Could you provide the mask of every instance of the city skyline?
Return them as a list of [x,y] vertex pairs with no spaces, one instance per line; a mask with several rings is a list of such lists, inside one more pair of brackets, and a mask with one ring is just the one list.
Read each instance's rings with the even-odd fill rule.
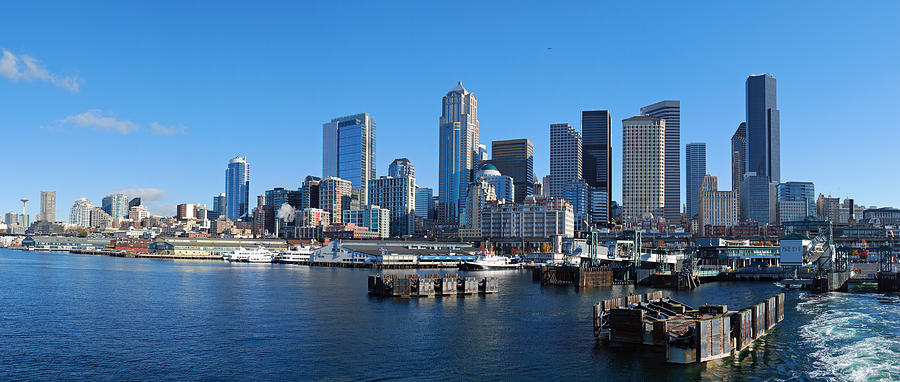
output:
[[[813,180],[818,192],[855,199],[867,205],[897,205],[888,190],[894,188],[852,163],[877,161],[898,133],[873,122],[878,110],[889,109],[893,99],[867,89],[899,83],[900,78],[885,66],[897,52],[872,52],[852,45],[853,38],[883,39],[858,28],[837,39],[807,33],[791,33],[799,6],[776,5],[783,15],[774,15],[772,30],[741,32],[745,19],[723,24],[721,37],[699,33],[718,24],[709,20],[694,28],[672,20],[685,30],[689,46],[718,43],[722,51],[691,58],[682,56],[668,67],[607,63],[591,68],[580,62],[593,56],[573,48],[600,35],[569,26],[537,40],[537,45],[526,43],[532,32],[516,38],[510,47],[497,50],[490,40],[474,45],[483,58],[455,67],[446,65],[427,72],[405,64],[388,71],[380,54],[366,71],[341,64],[333,67],[305,66],[312,74],[288,72],[286,67],[276,63],[271,74],[257,75],[258,84],[238,79],[235,87],[246,91],[233,94],[213,79],[244,73],[231,63],[209,73],[199,72],[237,54],[239,49],[217,54],[209,48],[193,53],[174,40],[176,32],[146,39],[152,51],[179,53],[191,59],[184,67],[173,66],[177,60],[150,58],[148,64],[134,65],[141,56],[126,46],[111,63],[103,64],[87,55],[97,51],[77,40],[102,40],[103,23],[87,29],[74,28],[64,40],[70,47],[50,38],[63,27],[46,24],[62,17],[51,12],[46,22],[25,16],[0,27],[8,35],[30,23],[45,32],[13,41],[0,41],[4,62],[18,62],[17,77],[7,70],[0,80],[0,100],[11,107],[1,123],[10,139],[27,143],[11,149],[12,168],[30,169],[17,185],[0,191],[0,211],[20,211],[19,197],[39,200],[39,190],[57,190],[57,220],[66,221],[68,205],[83,196],[98,204],[104,195],[122,192],[130,197],[141,196],[154,213],[173,215],[176,203],[206,203],[221,191],[221,163],[241,152],[254,164],[250,194],[254,196],[274,187],[298,188],[305,175],[321,176],[318,147],[301,148],[298,164],[290,165],[277,153],[295,150],[306,141],[320,142],[316,126],[332,117],[365,110],[379,121],[379,154],[375,167],[378,177],[396,157],[408,157],[417,167],[417,184],[437,189],[437,162],[434,155],[437,130],[436,100],[459,80],[480,97],[481,143],[507,139],[529,139],[534,142],[535,174],[539,179],[549,173],[546,125],[565,121],[576,127],[582,110],[604,109],[617,118],[612,121],[614,164],[621,158],[620,118],[639,114],[639,108],[662,99],[681,100],[682,142],[708,142],[709,173],[724,179],[730,175],[730,136],[744,118],[743,81],[748,74],[768,72],[780,80],[778,109],[782,110],[781,180]],[[846,125],[864,127],[854,161],[835,154],[816,161],[802,160],[810,151],[809,137],[835,137],[816,143],[817,150],[847,152],[840,132]],[[841,19],[851,25],[886,23],[878,15],[891,14],[897,5],[884,3],[882,11],[865,15],[831,9],[813,11],[819,19]],[[835,45],[846,48],[856,60],[870,62],[865,72],[848,66],[852,63],[829,52],[816,59],[817,67],[809,71],[810,49]],[[175,22],[172,26],[190,41],[212,38],[198,32],[211,21],[200,18],[198,26]],[[304,48],[318,54],[336,49],[329,46],[353,38],[346,34],[318,35],[326,40]],[[313,76],[359,86],[361,95],[326,90]],[[414,14],[431,15],[423,23],[452,18],[454,11],[433,12],[420,6],[391,17]],[[23,58],[33,56],[49,75],[26,80]],[[262,91],[301,84],[305,94],[283,100]],[[424,46],[422,53],[405,53],[414,63],[427,61],[439,48]],[[123,75],[145,88],[146,95],[134,95],[118,81]],[[613,165],[613,199],[621,203],[621,169]],[[104,152],[84,153],[72,150],[98,140],[106,143]],[[522,68],[501,74],[500,68],[511,66],[510,55],[530,61]],[[747,12],[746,19],[759,12],[745,7],[711,9],[711,13]],[[257,32],[263,35],[293,28],[277,21]],[[254,147],[254,141],[278,142],[287,147],[280,151]],[[518,95],[526,89],[553,95],[532,100]],[[184,161],[184,151],[202,144],[204,153]],[[543,23],[537,15],[522,11],[525,26]],[[290,65],[303,56],[295,46],[285,55]],[[630,38],[609,41],[611,49],[625,49]],[[388,91],[383,102],[362,95],[366,92]],[[39,156],[30,155],[39,141],[51,148]],[[580,17],[574,12],[549,8],[550,15]],[[764,48],[750,47],[751,38],[770,41]],[[489,5],[481,10],[485,18],[501,11]],[[388,16],[390,10],[365,7],[355,12],[373,11]],[[712,68],[705,60],[727,62],[726,68]],[[375,30],[369,42],[394,30]],[[141,159],[106,163],[111,156]],[[198,98],[196,107],[184,107],[187,97]],[[860,174],[852,183],[836,174]],[[613,6],[609,11],[620,16],[630,12]],[[248,49],[250,40],[237,40],[236,46]],[[267,67],[263,61],[252,61],[249,68]],[[225,94],[246,104],[236,108]],[[16,13],[33,14],[24,3]],[[323,8],[310,13],[314,16],[332,12]],[[806,48],[798,52],[794,48],[799,40]],[[28,210],[33,218],[37,211],[33,203]],[[227,7],[213,11],[229,16]],[[751,53],[765,50],[771,54],[760,56]],[[697,11],[689,6],[675,12]],[[614,21],[609,30],[622,26]],[[673,69],[685,75],[671,76]],[[264,139],[232,139],[240,136]],[[875,146],[863,151],[862,144]]]

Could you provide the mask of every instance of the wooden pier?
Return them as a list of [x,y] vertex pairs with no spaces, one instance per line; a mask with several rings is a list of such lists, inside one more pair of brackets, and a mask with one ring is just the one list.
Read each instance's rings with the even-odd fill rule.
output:
[[542,286],[553,285],[574,285],[579,287],[608,286],[613,286],[613,274],[611,270],[607,268],[585,268],[569,266],[545,266],[538,268],[532,269],[533,280],[540,281]]
[[900,292],[900,273],[896,272],[877,272],[876,277],[878,288],[878,292],[881,293]]
[[442,276],[435,274],[427,274],[422,276],[415,274],[401,275],[370,275],[368,279],[368,293],[378,296],[407,298],[414,297],[427,297],[458,296],[497,293],[498,289],[497,279],[489,277],[478,279],[471,277],[461,277],[456,274],[446,274]]
[[784,318],[784,293],[773,296],[760,303],[739,311],[729,311],[725,305],[702,305],[697,310],[664,296],[661,291],[604,300],[594,304],[593,315],[594,336],[606,336],[610,342],[629,343],[666,348],[666,362],[682,364],[704,362],[729,356],[746,348],[754,340],[763,336]]

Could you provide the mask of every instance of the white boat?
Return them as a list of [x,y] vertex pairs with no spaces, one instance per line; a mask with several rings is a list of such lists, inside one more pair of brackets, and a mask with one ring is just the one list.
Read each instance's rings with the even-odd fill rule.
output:
[[224,255],[222,259],[232,262],[268,263],[272,262],[274,258],[273,253],[260,246],[256,249],[251,250],[242,248],[242,247],[229,254]]
[[280,252],[276,255],[275,254],[274,262],[278,263],[293,264],[308,263],[310,260],[310,256],[312,253],[312,249],[308,247],[299,247],[294,250],[288,250]]
[[513,263],[511,258],[492,254],[483,254],[476,257],[475,261],[467,261],[460,265],[460,270],[505,270],[516,269],[520,267],[521,264]]

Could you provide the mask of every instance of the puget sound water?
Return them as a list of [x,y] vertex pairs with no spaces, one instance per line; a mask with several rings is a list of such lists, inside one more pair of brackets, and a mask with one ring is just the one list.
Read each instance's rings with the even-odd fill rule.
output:
[[[663,353],[597,343],[592,335],[591,304],[601,299],[654,289],[618,285],[611,288],[540,287],[527,271],[491,272],[499,279],[500,293],[493,295],[444,298],[400,299],[371,297],[366,292],[369,269],[347,269],[270,264],[234,264],[205,261],[167,261],[82,255],[34,253],[0,249],[0,379],[57,380],[369,380],[392,379],[437,380],[858,380],[900,379],[900,305],[879,303],[876,293],[832,293],[817,295],[787,290],[785,320],[747,351],[712,363],[688,366],[665,364]],[[770,282],[708,283],[692,291],[666,291],[686,304],[723,303],[733,309],[747,307],[783,290]]]

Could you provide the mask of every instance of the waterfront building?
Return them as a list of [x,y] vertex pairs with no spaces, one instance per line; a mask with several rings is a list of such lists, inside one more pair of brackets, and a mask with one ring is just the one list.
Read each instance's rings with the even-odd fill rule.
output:
[[415,179],[415,168],[413,164],[406,158],[400,158],[394,160],[389,166],[388,172],[388,176],[395,178],[411,177]]
[[389,235],[396,237],[415,234],[416,192],[415,178],[411,176],[397,177],[383,176],[377,179],[370,180],[369,189],[370,194],[368,199],[371,205],[376,205],[389,211]]
[[424,219],[434,219],[434,215],[433,190],[430,188],[416,186],[415,203],[415,213],[417,217]]
[[740,185],[744,177],[746,170],[746,149],[747,143],[746,138],[746,123],[742,122],[731,138],[731,147],[732,155],[731,159],[732,163],[732,190],[738,193],[740,192]]
[[759,176],[765,177],[771,182],[780,182],[780,112],[777,107],[776,96],[776,80],[772,75],[768,74],[748,76],[746,83],[746,119],[747,165],[746,172],[752,172]]
[[114,219],[122,219],[127,215],[128,207],[128,200],[125,194],[117,193],[115,194],[107,195],[102,200],[102,209]]
[[342,211],[351,209],[352,184],[350,181],[334,177],[327,177],[319,183],[319,205],[321,209],[329,213],[332,218],[332,223],[340,223],[343,215]]
[[323,177],[337,177],[351,182],[353,188],[358,196],[360,205],[367,205],[368,187],[368,181],[376,177],[375,162],[375,150],[376,122],[367,112],[343,117],[335,118],[323,125]]
[[222,193],[213,197],[213,210],[220,216],[224,217],[226,209],[226,197],[225,193]]
[[77,199],[70,210],[70,223],[80,227],[91,227],[91,216],[92,212],[95,207],[92,202],[85,198]]
[[330,214],[326,211],[316,208],[305,208],[298,211],[295,225],[299,227],[305,227],[326,226],[331,224]]
[[768,177],[759,175],[753,172],[747,172],[740,188],[741,192],[739,193],[740,203],[740,219],[747,221],[755,221],[761,224],[773,224],[777,221],[776,212],[777,188],[778,182],[771,182]]
[[708,174],[703,177],[698,193],[698,226],[702,229],[707,226],[722,226],[728,228],[737,224],[738,220],[738,202],[736,193],[733,191],[719,191],[717,184],[717,177]]
[[458,224],[466,191],[473,178],[473,172],[480,161],[485,159],[486,147],[482,153],[479,143],[479,123],[477,117],[477,99],[474,93],[468,92],[460,83],[442,98],[442,113],[440,118],[439,135],[439,161],[438,220],[441,224],[454,225]]
[[192,238],[170,237],[159,237],[149,244],[149,252],[160,255],[168,256],[198,258],[208,257],[221,259],[223,255],[230,253],[239,248],[253,248],[262,247],[274,252],[279,252],[288,249],[288,243],[284,240],[249,239],[227,238]]
[[574,237],[574,213],[571,205],[563,199],[528,196],[523,203],[502,203],[498,201],[488,202],[483,209],[481,220],[481,235],[487,239],[534,239],[545,242],[548,238],[558,235],[564,237]]
[[665,119],[649,116],[638,116],[623,120],[623,193],[623,216],[627,219],[637,219],[649,216],[662,217],[665,200],[665,137]]
[[900,225],[900,209],[889,207],[883,207],[881,208],[872,208],[864,210],[862,214],[863,219],[877,219],[880,225],[883,226],[887,225],[894,226]]
[[343,218],[342,223],[368,228],[368,230],[377,234],[377,237],[382,239],[390,237],[390,211],[385,208],[382,208],[376,205],[373,205],[365,208],[348,210],[343,211]]
[[685,155],[686,159],[685,176],[685,185],[687,206],[686,209],[687,220],[693,219],[699,213],[698,208],[698,200],[701,189],[701,184],[704,180],[707,168],[706,163],[706,143],[690,143],[686,145]]
[[[592,202],[589,213],[593,218],[592,223],[603,224],[608,223],[610,199],[612,195],[611,189],[612,181],[612,156],[611,139],[612,121],[608,110],[581,111],[582,157],[582,177],[593,190]],[[606,202],[597,199],[605,195]]]
[[55,215],[56,209],[56,191],[41,191],[41,202],[40,215],[39,221],[52,222],[56,221]]
[[590,211],[592,196],[591,192],[592,188],[583,178],[569,183],[564,187],[563,195],[563,199],[572,205],[575,224],[575,229],[581,231],[587,230],[592,223]]
[[[667,100],[640,108],[641,115],[657,117],[665,120],[665,191],[664,216],[670,225],[679,222],[681,209],[680,193],[681,189],[680,182],[680,101],[674,100]],[[705,172],[698,175],[701,181]]]
[[238,220],[247,217],[249,210],[249,188],[250,184],[249,165],[245,157],[237,156],[229,161],[225,176],[226,198],[225,215],[227,219],[234,220]]
[[[514,183],[514,198],[509,200],[519,203],[523,201],[526,196],[534,194],[533,151],[533,145],[531,141],[527,139],[514,139],[510,140],[493,141],[491,151],[491,164],[501,173],[506,176],[511,177]],[[497,190],[499,197],[503,197],[500,190]]]
[[[42,250],[46,251],[55,250],[59,251],[64,250],[68,251],[73,250],[83,250],[98,251],[105,250],[110,243],[110,239],[106,238],[82,237],[58,236],[42,236],[32,235],[25,237],[22,241],[22,246],[28,249],[38,251]],[[101,212],[104,212],[98,207]]]
[[[778,184],[778,191],[777,200],[780,202],[784,201],[801,202],[805,204],[803,211],[797,212],[801,215],[799,221],[808,217],[812,217],[816,216],[816,198],[814,182],[804,182],[790,181]],[[780,215],[780,220],[785,221],[794,221],[792,220],[783,220]]]
[[319,186],[322,179],[319,177],[311,176],[307,176],[304,180],[301,187],[301,201],[299,207],[300,209],[311,208],[319,208]]
[[111,216],[105,212],[102,208],[98,207],[94,207],[91,211],[90,220],[90,227],[98,229],[104,229],[112,227],[113,220]]
[[566,123],[550,125],[550,180],[549,195],[560,199],[563,195],[565,185],[571,182],[582,178],[582,136],[577,130]]

